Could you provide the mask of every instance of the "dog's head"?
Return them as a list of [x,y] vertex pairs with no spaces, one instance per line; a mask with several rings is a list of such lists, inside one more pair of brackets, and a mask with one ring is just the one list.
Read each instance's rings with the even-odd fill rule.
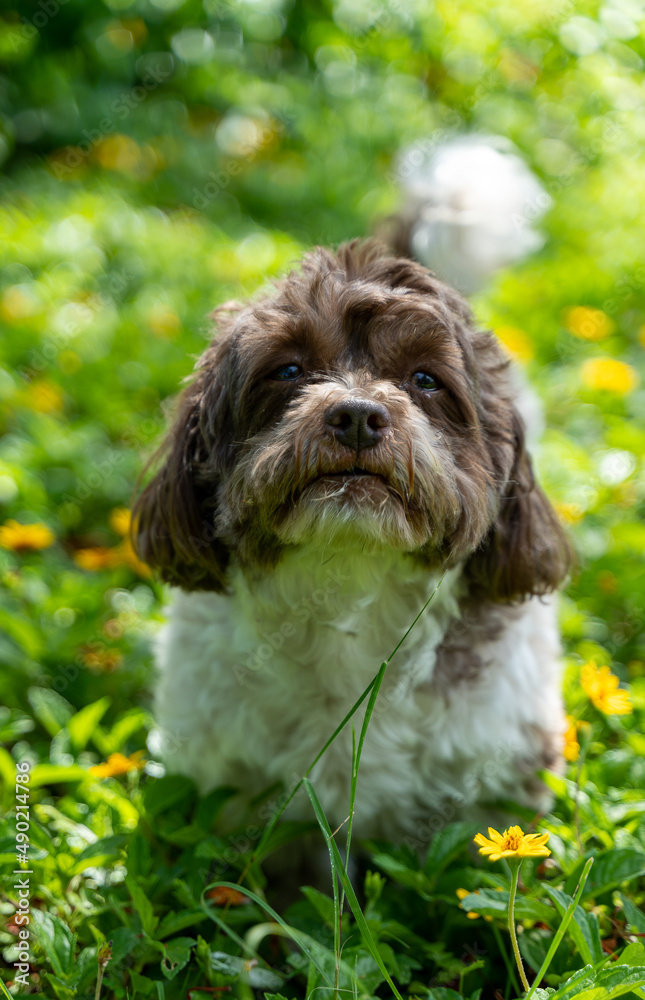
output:
[[252,304],[224,306],[216,313],[220,332],[201,359],[196,377],[184,392],[166,445],[163,466],[135,503],[136,545],[140,556],[170,582],[188,589],[223,589],[231,553],[246,567],[271,567],[287,547],[395,549],[410,553],[434,568],[464,561],[471,589],[501,601],[554,590],[568,571],[568,547],[551,506],[535,484],[507,361],[491,334],[476,331],[466,301],[413,261],[385,256],[378,245],[351,243],[334,253],[317,249],[268,296]]

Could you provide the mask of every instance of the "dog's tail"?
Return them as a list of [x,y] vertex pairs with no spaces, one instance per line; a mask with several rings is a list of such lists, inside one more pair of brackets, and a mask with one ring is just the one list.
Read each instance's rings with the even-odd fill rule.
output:
[[401,152],[394,175],[404,197],[402,210],[383,224],[381,235],[397,255],[415,258],[465,294],[475,292],[496,270],[518,261],[541,246],[545,240],[534,227],[553,201],[508,139],[474,134],[439,140],[421,140]]

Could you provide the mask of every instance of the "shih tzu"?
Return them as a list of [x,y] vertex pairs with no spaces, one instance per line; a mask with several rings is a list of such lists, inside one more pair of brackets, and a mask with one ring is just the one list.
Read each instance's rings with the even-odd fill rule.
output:
[[[535,481],[527,448],[522,384],[493,335],[476,329],[468,306],[459,294],[413,260],[388,256],[379,244],[367,241],[313,252],[267,296],[245,304],[230,303],[216,311],[218,332],[181,398],[160,469],[141,495],[135,509],[137,551],[175,590],[158,646],[157,718],[169,741],[168,768],[193,777],[203,792],[219,785],[237,785],[250,797],[278,781],[288,785],[301,776],[434,591],[435,596],[389,666],[368,730],[359,775],[354,829],[358,836],[427,841],[434,823],[471,815],[482,804],[508,799],[540,810],[549,800],[535,770],[558,765],[564,726],[560,693],[559,642],[551,593],[568,573],[569,549],[554,511]],[[351,726],[347,725],[316,766],[312,780],[332,826],[348,816],[352,752]],[[293,801],[290,816],[310,819],[310,806],[305,796]]]

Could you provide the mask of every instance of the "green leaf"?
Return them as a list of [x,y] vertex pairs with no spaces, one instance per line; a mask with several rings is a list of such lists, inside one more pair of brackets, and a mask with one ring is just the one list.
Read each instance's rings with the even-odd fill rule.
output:
[[15,801],[15,786],[16,762],[10,754],[4,747],[0,746],[0,788],[2,789],[3,803],[2,812],[5,813],[12,809]]
[[35,929],[35,936],[45,952],[55,974],[66,986],[73,986],[75,969],[74,958],[76,936],[62,920],[53,914],[34,908],[31,912],[31,920]]
[[575,994],[578,1000],[612,1000],[636,989],[645,986],[645,967],[638,967],[618,966],[601,972],[597,976],[593,986]]
[[425,873],[429,876],[434,884],[438,876],[452,860],[456,857],[469,845],[479,828],[477,824],[462,822],[455,822],[440,831],[434,836],[427,854],[423,868]]
[[327,926],[333,929],[335,921],[334,901],[328,896],[313,887],[305,886],[300,890],[306,897]]
[[59,731],[67,725],[74,712],[73,706],[57,692],[46,688],[32,687],[28,689],[27,696],[35,716],[51,737],[55,736]]
[[220,787],[213,790],[200,800],[196,811],[195,818],[196,825],[208,833],[212,832],[215,821],[225,804],[233,797],[239,793],[239,789],[232,787]]
[[198,923],[206,919],[202,910],[194,908],[187,910],[183,910],[178,912],[170,911],[164,915],[157,929],[157,938],[163,941],[166,938]]
[[24,650],[28,657],[34,660],[40,659],[44,650],[44,644],[41,634],[30,619],[0,606],[0,631],[7,635],[13,640],[20,650]]
[[[475,912],[484,915],[501,917],[506,920],[508,912],[509,893],[484,888],[475,893],[470,893],[461,900],[461,907],[468,912]],[[540,901],[527,896],[517,896],[515,904],[515,914],[517,918],[542,922],[552,926],[556,915],[556,911]]]
[[174,979],[181,969],[186,966],[190,958],[192,949],[196,943],[195,939],[188,937],[180,937],[165,943],[166,955],[161,963],[161,969],[164,976],[168,979]]
[[[575,908],[568,930],[585,964],[595,965],[603,960],[604,955],[599,930],[597,917],[593,914],[587,913],[579,905]],[[551,887],[545,884],[544,889],[554,903],[560,916],[562,918],[573,901],[569,895],[562,891]]]
[[72,749],[77,754],[85,748],[100,720],[103,716],[111,703],[111,698],[105,697],[87,705],[69,719],[67,726]]
[[136,829],[130,836],[128,842],[128,870],[129,874],[136,878],[147,875],[150,871],[152,862],[150,841]]
[[75,859],[74,871],[77,873],[89,866],[106,866],[108,861],[118,858],[127,842],[126,834],[116,834],[100,839],[89,845]]
[[110,938],[112,942],[112,962],[115,966],[120,962],[136,948],[139,943],[139,936],[135,931],[128,927],[119,927],[115,930],[110,932]]
[[76,765],[65,766],[45,763],[37,765],[33,768],[30,774],[30,785],[34,788],[48,785],[69,783],[72,782],[84,781],[91,777],[88,770]]
[[82,949],[76,959],[75,964],[75,981],[77,989],[88,987],[90,983],[96,979],[97,967],[97,958],[98,946],[90,946]]
[[45,973],[45,977],[48,983],[53,987],[57,1000],[73,1000],[76,994],[76,989],[74,986],[68,985],[65,981],[50,973]]
[[[625,882],[629,882],[645,875],[645,853],[629,848],[609,850],[597,856],[590,876],[585,887],[584,896],[596,896],[620,885]],[[572,880],[568,880],[567,887]]]
[[640,966],[645,966],[645,944],[638,942],[634,942],[627,946],[616,961],[615,965]]
[[552,996],[553,1000],[571,1000],[571,998],[578,997],[582,989],[593,985],[595,978],[595,973],[592,967],[588,965],[571,976]]
[[422,894],[427,894],[431,891],[432,885],[431,881],[424,872],[407,864],[405,860],[380,852],[372,855],[372,861],[395,881]]
[[112,753],[122,751],[126,743],[135,733],[149,725],[150,717],[148,713],[141,709],[137,708],[129,711],[120,717],[108,733],[100,731],[100,737],[94,741],[102,754],[106,756]]
[[134,992],[130,1000],[139,1000],[139,998],[146,998],[150,996],[155,985],[155,981],[138,973],[131,969],[129,973]]
[[167,775],[163,777],[151,780],[144,788],[143,797],[145,812],[149,817],[153,817],[195,796],[195,789],[193,783],[182,775]]
[[629,926],[639,933],[645,933],[645,914],[627,897],[620,892],[618,895],[623,905],[626,921]]
[[159,921],[159,917],[154,916],[154,910],[152,904],[142,889],[131,876],[128,876],[125,881],[136,911],[141,921],[142,928],[145,934],[152,938]]

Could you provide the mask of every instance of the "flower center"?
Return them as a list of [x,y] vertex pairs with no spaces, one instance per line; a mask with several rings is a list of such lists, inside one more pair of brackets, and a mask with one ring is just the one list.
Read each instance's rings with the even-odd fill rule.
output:
[[514,851],[518,849],[522,843],[523,837],[522,835],[517,833],[515,830],[511,829],[512,830],[505,831],[502,844],[502,850],[507,851]]

